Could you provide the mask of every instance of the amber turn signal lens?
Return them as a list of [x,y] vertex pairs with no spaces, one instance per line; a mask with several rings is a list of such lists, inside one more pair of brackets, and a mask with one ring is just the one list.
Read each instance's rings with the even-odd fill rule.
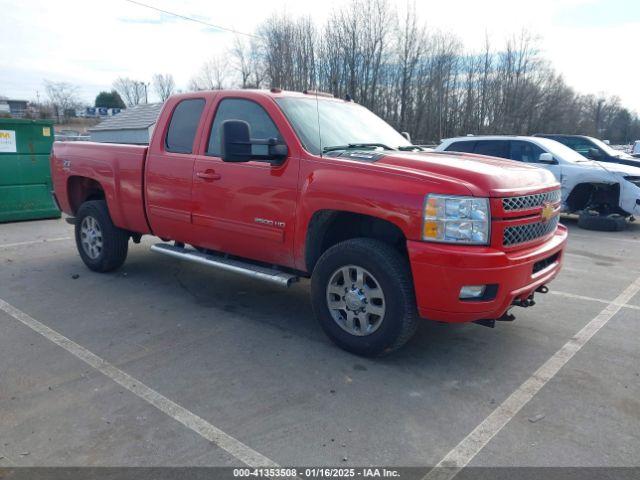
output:
[[437,200],[434,198],[428,198],[425,207],[424,216],[427,217],[431,217],[433,218],[437,217]]
[[438,222],[434,221],[425,221],[424,223],[423,236],[425,238],[438,238]]

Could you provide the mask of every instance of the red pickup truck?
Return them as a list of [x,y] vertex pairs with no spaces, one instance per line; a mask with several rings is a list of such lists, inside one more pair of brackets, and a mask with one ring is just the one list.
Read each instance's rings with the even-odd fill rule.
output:
[[269,91],[211,91],[176,95],[167,100],[156,124],[149,146],[79,142],[55,142],[51,158],[54,195],[61,209],[72,217],[79,254],[90,270],[108,272],[124,263],[130,238],[138,243],[142,235],[154,235],[164,240],[151,248],[156,252],[286,286],[302,277],[310,277],[313,310],[327,335],[342,348],[361,355],[380,355],[400,347],[413,335],[420,317],[443,322],[475,322],[492,327],[496,320],[512,320],[511,306],[532,306],[534,292],[547,292],[546,284],[559,273],[568,231],[559,223],[560,187],[549,171],[515,162],[477,155],[425,152],[368,110],[350,101],[312,92],[295,93],[273,89]]

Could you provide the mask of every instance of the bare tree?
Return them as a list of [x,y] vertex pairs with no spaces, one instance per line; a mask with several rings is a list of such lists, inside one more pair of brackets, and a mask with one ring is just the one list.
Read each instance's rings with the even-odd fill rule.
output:
[[141,103],[146,103],[147,91],[147,84],[141,81],[134,80],[128,77],[119,77],[114,81],[113,86],[118,92],[129,107],[137,105]]
[[155,92],[160,98],[162,102],[166,101],[174,92],[175,88],[175,82],[173,76],[170,74],[153,74],[153,87]]
[[467,134],[558,132],[581,133],[608,137],[613,141],[628,141],[640,136],[640,118],[620,105],[620,99],[576,93],[540,54],[537,37],[525,31],[493,46],[487,38],[478,50],[467,50],[456,35],[424,28],[412,4],[399,13],[385,0],[351,0],[330,13],[328,22],[319,27],[307,17],[293,18],[278,14],[269,18],[258,27],[259,40],[248,43],[237,38],[227,58],[218,57],[204,65],[190,83],[190,89],[218,89],[230,86],[253,87],[271,86],[294,90],[321,89],[340,97],[348,95],[373,111],[399,130],[408,131],[417,143],[437,142],[444,137]]
[[227,68],[227,61],[221,56],[216,56],[203,64],[198,74],[191,79],[189,83],[189,90],[193,91],[204,90],[218,90],[226,88],[231,84],[229,72]]
[[75,110],[80,104],[78,97],[78,87],[66,82],[56,82],[45,80],[44,83],[46,93],[53,110],[54,114],[59,121],[68,117],[71,110]]

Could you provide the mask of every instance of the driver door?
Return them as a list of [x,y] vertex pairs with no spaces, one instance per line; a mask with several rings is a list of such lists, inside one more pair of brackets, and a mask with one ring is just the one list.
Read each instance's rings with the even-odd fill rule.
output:
[[[202,247],[256,260],[280,265],[293,266],[293,238],[299,162],[290,155],[279,165],[257,160],[237,163],[223,161],[221,157],[222,123],[227,120],[243,120],[249,124],[252,138],[283,138],[278,122],[282,125],[284,119],[275,105],[262,104],[262,99],[219,97],[209,116],[210,131],[206,142],[195,158],[192,197],[192,220],[196,245]],[[257,155],[267,154],[267,145],[252,145],[252,152]],[[268,114],[269,106],[273,115]]]

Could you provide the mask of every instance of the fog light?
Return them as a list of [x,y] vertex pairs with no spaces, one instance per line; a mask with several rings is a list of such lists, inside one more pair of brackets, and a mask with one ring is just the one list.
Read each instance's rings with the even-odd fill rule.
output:
[[469,286],[463,286],[460,290],[459,299],[470,299],[479,298],[483,296],[487,285],[471,285]]

